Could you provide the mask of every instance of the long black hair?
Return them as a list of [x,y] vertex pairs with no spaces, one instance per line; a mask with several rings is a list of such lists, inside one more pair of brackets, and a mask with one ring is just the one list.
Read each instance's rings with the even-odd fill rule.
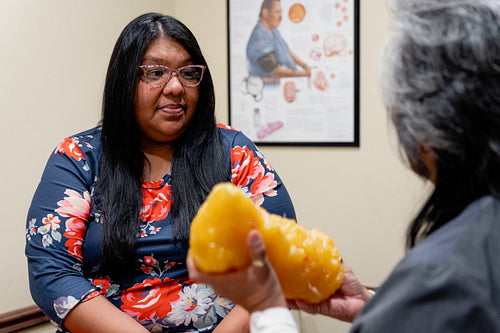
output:
[[500,7],[496,1],[474,0],[467,1],[461,0],[400,0],[395,11],[397,15],[394,34],[386,46],[382,66],[382,80],[385,103],[396,129],[402,149],[413,170],[424,177],[429,177],[429,171],[422,157],[423,150],[432,155],[437,169],[437,175],[433,192],[408,228],[406,243],[408,249],[456,216],[471,202],[484,195],[499,195],[500,188]]
[[[142,190],[143,170],[147,161],[139,146],[139,134],[134,115],[134,101],[139,72],[138,68],[149,45],[155,40],[165,36],[179,43],[190,55],[196,64],[208,66],[194,35],[184,24],[172,17],[157,13],[146,13],[133,20],[124,28],[115,45],[108,68],[104,90],[102,110],[102,148],[99,167],[99,176],[94,195],[94,203],[103,216],[102,259],[97,271],[101,275],[118,276],[130,273],[136,265],[136,256],[137,238],[140,228],[140,210],[143,204]],[[221,139],[216,128],[215,113],[215,92],[210,71],[207,67],[199,89],[200,93],[196,110],[191,123],[181,138],[176,141],[171,170],[172,201],[171,210],[174,222],[174,238],[181,241],[184,246],[188,245],[190,223],[198,208],[216,183],[230,179],[224,151]]]

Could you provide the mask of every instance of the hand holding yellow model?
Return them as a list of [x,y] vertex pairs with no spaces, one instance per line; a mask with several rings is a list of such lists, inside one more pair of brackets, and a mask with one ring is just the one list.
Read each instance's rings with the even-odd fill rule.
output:
[[198,270],[208,273],[224,273],[241,270],[252,265],[261,265],[263,262],[252,262],[247,243],[248,232],[255,228],[261,233],[266,250],[267,258],[274,268],[286,299],[301,299],[311,303],[318,303],[332,295],[340,287],[344,274],[344,268],[341,262],[340,254],[332,239],[317,229],[307,230],[293,220],[269,213],[262,208],[258,207],[235,186],[230,183],[223,183],[215,186],[198,212],[191,225],[190,247],[189,256],[193,258]]

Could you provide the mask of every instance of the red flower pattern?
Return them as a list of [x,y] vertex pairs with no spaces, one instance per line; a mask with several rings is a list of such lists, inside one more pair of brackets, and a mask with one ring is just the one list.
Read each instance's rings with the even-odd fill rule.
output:
[[110,287],[110,280],[109,278],[105,278],[103,279],[94,279],[92,282],[93,285],[99,288],[98,290],[95,290],[86,296],[83,301],[87,301],[96,297],[97,296],[101,295],[105,295]]
[[62,216],[69,217],[66,221],[66,229],[63,235],[69,239],[64,244],[68,248],[68,252],[79,259],[83,259],[82,254],[82,247],[86,229],[86,224],[90,211],[90,194],[86,191],[82,196],[75,191],[69,189],[65,191],[66,197],[57,203],[60,208],[56,209],[56,212]]
[[235,185],[242,187],[248,185],[248,184],[252,178],[256,181],[261,178],[264,172],[264,169],[260,163],[259,158],[254,156],[254,152],[250,150],[246,147],[242,147],[236,146],[231,151],[232,180]]
[[144,259],[143,260],[146,265],[152,265],[156,263],[156,261],[153,256],[144,256]]
[[94,279],[92,282],[92,284],[100,289],[101,289],[105,294],[110,287],[110,278],[104,278],[102,279]]
[[141,220],[146,222],[159,221],[165,218],[170,210],[171,206],[171,185],[166,185],[159,187],[157,183],[161,184],[163,180],[156,182],[147,182],[143,184],[143,207],[141,211]]
[[[250,196],[257,204],[261,205],[263,201],[263,195],[271,196],[275,196],[277,183],[274,177],[274,174],[270,172],[267,173],[259,157],[255,157],[254,152],[246,147],[240,147],[236,146],[231,151],[232,181],[236,186],[244,187],[250,184]],[[272,171],[272,166],[265,160],[266,167]]]
[[76,142],[71,138],[65,138],[62,143],[59,144],[55,151],[55,153],[65,154],[66,155],[76,160],[77,161],[83,160],[85,159],[79,147],[78,148],[78,143]]
[[142,267],[138,267],[146,274],[150,274],[154,271],[152,267],[140,266]]
[[68,238],[64,245],[68,248],[68,253],[73,255],[81,260],[83,259],[82,250],[83,242],[85,234],[86,228],[84,221],[75,218],[71,218],[66,221],[66,232],[62,235]]
[[173,280],[169,278],[162,280],[158,278],[147,279],[142,283],[137,284],[123,292],[121,299],[123,303],[121,309],[131,316],[136,317],[138,321],[151,320],[155,317],[160,318],[166,317],[168,313],[172,311],[172,307],[171,303],[179,300],[182,287],[177,280]]

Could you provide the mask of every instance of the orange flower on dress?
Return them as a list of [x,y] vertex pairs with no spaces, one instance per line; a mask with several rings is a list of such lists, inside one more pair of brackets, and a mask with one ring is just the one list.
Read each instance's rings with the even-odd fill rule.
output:
[[168,214],[170,210],[171,206],[171,185],[165,185],[160,188],[150,188],[145,185],[143,188],[143,206],[141,212],[140,219],[147,222],[158,221],[163,220]]
[[78,161],[85,159],[79,147],[77,142],[70,138],[65,138],[62,143],[61,142],[55,150],[55,154],[56,153],[64,154]]
[[171,303],[175,302],[180,299],[180,294],[182,290],[182,286],[175,281],[169,278],[162,280],[158,278],[147,279],[142,283],[138,283],[131,288],[124,291],[121,298],[122,304],[121,309],[130,316],[136,317],[139,322],[146,320],[151,320],[155,317],[160,318],[164,318],[172,311],[172,307]]

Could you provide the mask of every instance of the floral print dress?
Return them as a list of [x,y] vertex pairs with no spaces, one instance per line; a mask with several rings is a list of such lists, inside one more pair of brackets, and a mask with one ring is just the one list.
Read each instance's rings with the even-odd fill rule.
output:
[[[228,300],[216,295],[209,286],[189,280],[185,260],[188,251],[178,242],[173,241],[172,232],[170,173],[160,180],[143,183],[143,206],[141,212],[141,223],[137,252],[137,268],[133,277],[113,280],[107,277],[91,278],[88,273],[88,267],[93,267],[99,262],[103,218],[91,207],[92,195],[98,176],[98,165],[101,148],[101,131],[98,127],[63,140],[48,160],[28,213],[26,232],[26,254],[28,261],[30,288],[33,299],[60,332],[66,332],[63,323],[66,316],[78,303],[87,301],[102,294],[117,307],[135,319],[152,332],[211,332],[232,309],[234,305]],[[276,172],[252,142],[242,133],[228,126],[217,124],[227,151],[227,165],[231,172],[231,181],[258,204],[273,213],[295,218],[294,208],[286,189]]]

